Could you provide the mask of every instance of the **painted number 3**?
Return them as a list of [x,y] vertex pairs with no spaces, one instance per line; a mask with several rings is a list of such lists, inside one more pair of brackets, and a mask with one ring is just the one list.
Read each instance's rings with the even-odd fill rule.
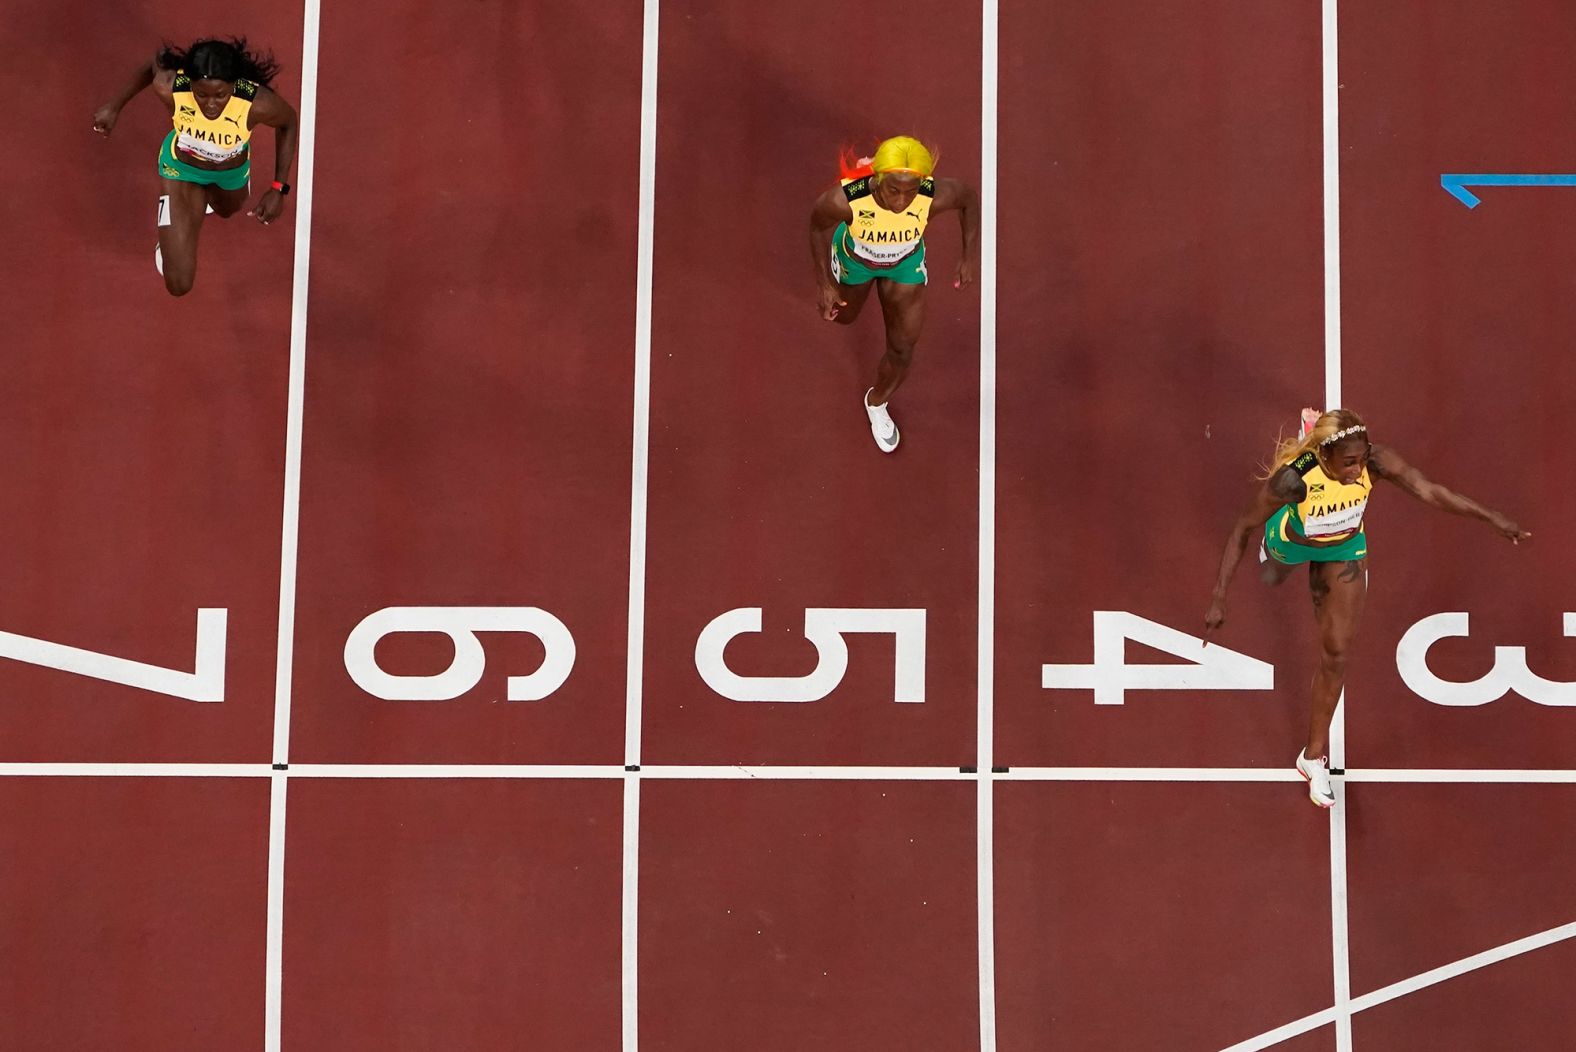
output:
[[[1444,612],[1424,618],[1407,631],[1398,644],[1396,656],[1399,673],[1409,689],[1426,700],[1439,705],[1463,707],[1484,705],[1512,692],[1536,703],[1549,706],[1576,706],[1576,683],[1551,681],[1533,673],[1527,664],[1525,647],[1496,645],[1494,664],[1489,673],[1476,680],[1465,682],[1446,681],[1433,673],[1427,662],[1428,650],[1439,640],[1452,637],[1466,637],[1469,633],[1469,615],[1465,612]],[[1576,612],[1563,614],[1563,635],[1576,638]]]

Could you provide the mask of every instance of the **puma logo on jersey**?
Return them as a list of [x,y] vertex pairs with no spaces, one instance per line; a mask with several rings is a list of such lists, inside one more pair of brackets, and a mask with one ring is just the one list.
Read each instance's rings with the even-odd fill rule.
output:
[[238,127],[239,127],[238,121],[235,117],[229,116],[224,116],[222,119],[229,122]]

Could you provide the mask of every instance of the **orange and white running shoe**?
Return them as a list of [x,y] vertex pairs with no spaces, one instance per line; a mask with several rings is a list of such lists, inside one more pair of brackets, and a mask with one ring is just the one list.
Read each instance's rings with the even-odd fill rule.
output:
[[1318,410],[1311,407],[1304,407],[1300,412],[1299,439],[1305,438],[1317,424],[1322,413]]

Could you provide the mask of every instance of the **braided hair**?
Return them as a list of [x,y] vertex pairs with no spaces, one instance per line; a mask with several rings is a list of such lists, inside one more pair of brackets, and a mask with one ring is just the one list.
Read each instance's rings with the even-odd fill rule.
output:
[[166,42],[162,45],[157,61],[161,68],[171,70],[182,69],[195,80],[213,79],[233,83],[242,78],[268,87],[281,69],[271,53],[255,54],[249,50],[245,37],[234,37],[226,39],[205,39],[197,41],[183,50]]

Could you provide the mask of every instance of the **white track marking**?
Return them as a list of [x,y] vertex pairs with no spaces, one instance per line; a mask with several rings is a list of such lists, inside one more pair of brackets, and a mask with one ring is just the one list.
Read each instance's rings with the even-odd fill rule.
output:
[[1340,778],[1332,778],[1335,800],[1330,817],[1330,855],[1333,989],[1337,1052],[1351,1052],[1351,1027],[1346,829],[1347,789]]
[[[320,0],[304,0],[301,88],[298,112],[299,128],[295,190],[295,235],[288,382],[275,700],[272,754],[274,765],[288,765],[298,554],[299,518],[312,214],[314,191],[315,131],[320,22]],[[265,1052],[279,1052],[281,1046],[282,1006],[284,859],[288,775],[282,771],[272,777],[269,837],[265,966]]]
[[638,1045],[638,915],[639,826],[641,778],[639,772],[625,772],[624,778],[621,916],[622,948],[621,953],[622,1023],[622,1048],[627,1052],[634,1052]]
[[[1479,953],[1397,982],[1351,1000],[1350,1013],[1355,1014],[1459,976],[1550,945],[1576,937],[1576,923],[1568,923]],[[1337,1010],[1331,1007],[1226,1048],[1223,1052],[1254,1052],[1337,1020]]]
[[643,0],[637,252],[634,357],[626,691],[625,766],[633,769],[624,776],[624,819],[621,918],[621,1016],[622,1052],[638,1052],[638,819],[643,695],[645,598],[648,519],[650,389],[654,248],[654,219],[657,152],[660,0]]
[[270,812],[267,883],[265,985],[265,1050],[276,1052],[282,1047],[282,954],[284,882],[285,820],[289,777],[284,771],[270,771]]
[[1363,770],[1348,770],[1344,776],[1347,782],[1377,783],[1500,784],[1576,784],[1576,770],[1560,769],[1367,769]]
[[[823,780],[918,781],[977,780],[977,771],[948,766],[659,765],[642,767],[642,778],[677,780]],[[293,764],[287,772],[291,777],[360,779],[373,778],[620,779],[628,772],[621,765],[487,764]],[[993,781],[1240,782],[1302,782],[1291,768],[1020,767],[993,773]],[[75,762],[0,762],[0,777],[268,777],[275,773],[268,764]],[[1576,770],[1408,769],[1372,769],[1345,772],[1334,780],[1372,784],[1576,784]]]
[[994,646],[996,410],[996,278],[999,52],[999,13],[997,0],[983,0],[982,31],[980,234],[980,258],[977,276],[980,299],[980,329],[977,664],[977,909],[980,1046],[983,1052],[996,1049],[996,1013],[994,924],[993,732],[994,728]]
[[1339,88],[1337,50],[1337,0],[1322,0],[1323,221],[1325,390],[1325,408],[1339,408],[1342,397],[1341,346],[1341,279],[1339,205]]
[[1271,1047],[1291,1038],[1334,1022],[1336,1014],[1334,1008],[1329,1008],[1307,1016],[1229,1047],[1222,1052],[1254,1052]]
[[[1341,280],[1339,170],[1339,87],[1337,0],[1322,0],[1321,73],[1323,192],[1324,408],[1335,408],[1343,405],[1341,322]],[[1349,949],[1347,923],[1347,876],[1345,787],[1336,784],[1337,802],[1330,817],[1332,948],[1332,974],[1337,1052],[1352,1052],[1351,1024],[1347,1001],[1349,994]],[[1345,745],[1345,694],[1343,690],[1332,721],[1328,750],[1331,767],[1342,769],[1347,761]]]
[[1077,767],[1015,767],[994,777],[1000,780],[1052,781],[1132,781],[1155,782],[1301,782],[1301,776],[1288,765],[1284,768],[1213,768]]

